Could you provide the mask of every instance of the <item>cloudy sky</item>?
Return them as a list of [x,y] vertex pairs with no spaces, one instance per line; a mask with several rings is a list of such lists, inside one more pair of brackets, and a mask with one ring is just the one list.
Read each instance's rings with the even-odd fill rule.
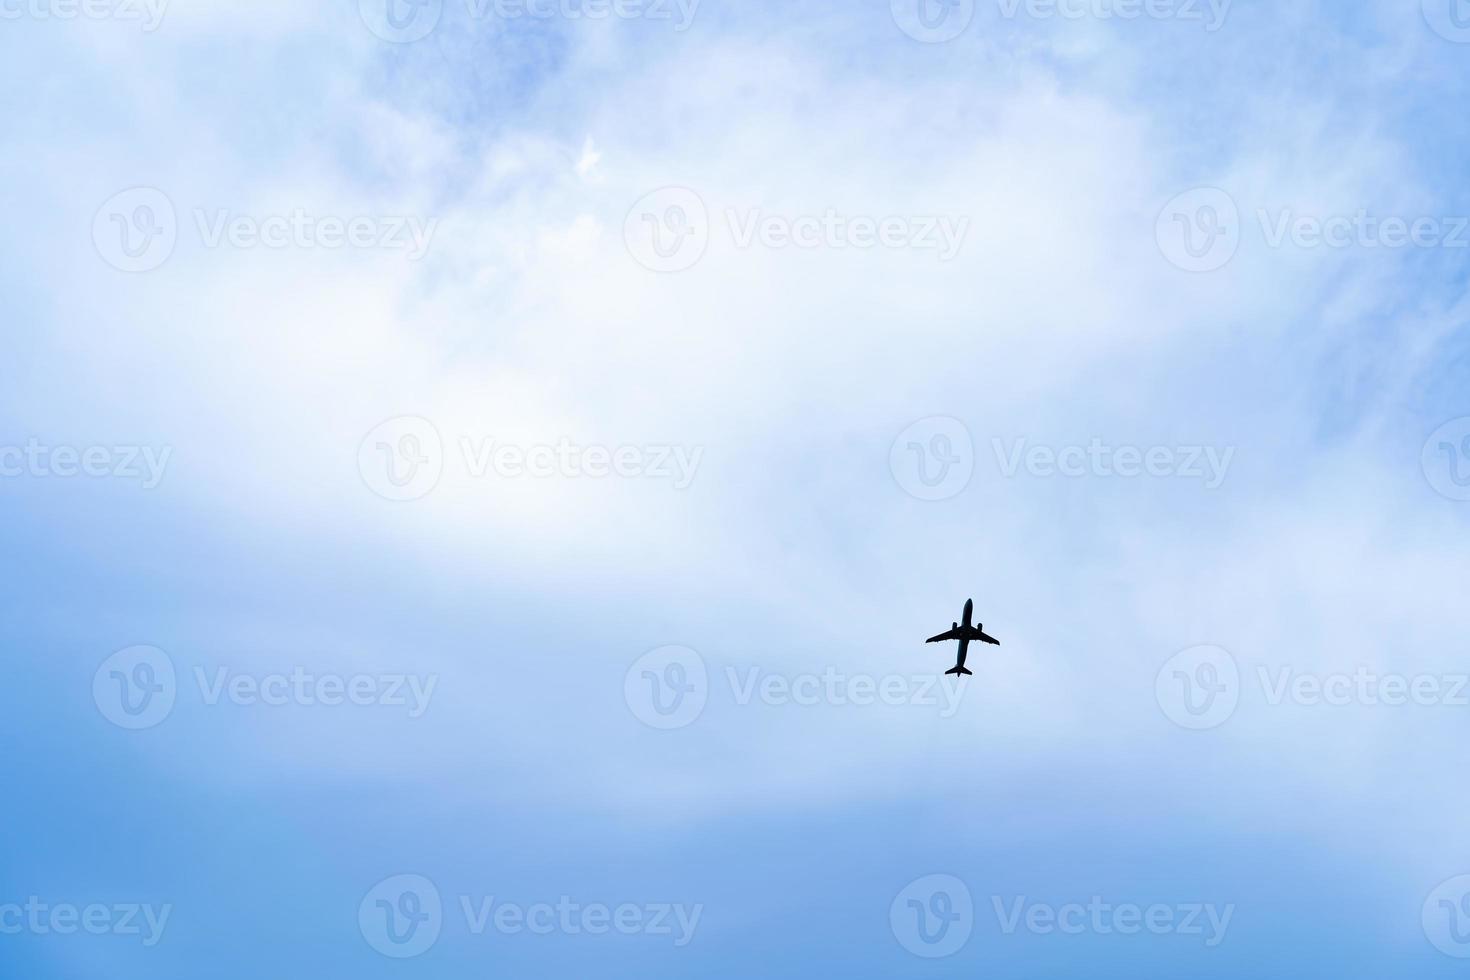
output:
[[[0,0],[0,286],[0,490],[5,652],[0,964],[24,977],[806,977],[828,971],[861,977],[1459,976],[1470,953],[1470,794],[1455,751],[1470,730],[1470,333],[1470,6],[1462,0],[787,0]],[[1002,646],[972,650],[968,677],[946,676],[956,645],[923,643],[958,619],[965,599]]]

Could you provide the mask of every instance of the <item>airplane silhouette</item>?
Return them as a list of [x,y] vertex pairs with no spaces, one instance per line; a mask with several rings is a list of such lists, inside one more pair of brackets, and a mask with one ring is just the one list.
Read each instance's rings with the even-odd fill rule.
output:
[[983,624],[971,625],[973,606],[973,599],[966,601],[963,613],[963,623],[952,623],[952,630],[929,638],[926,642],[933,643],[951,640],[959,640],[957,663],[954,669],[946,671],[946,675],[972,675],[973,672],[965,668],[969,644],[974,640],[978,640],[995,645],[1000,645],[1000,641],[983,632]]

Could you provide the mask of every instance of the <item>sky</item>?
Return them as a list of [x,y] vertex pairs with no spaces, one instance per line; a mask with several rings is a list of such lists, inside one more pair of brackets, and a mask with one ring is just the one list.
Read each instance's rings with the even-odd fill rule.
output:
[[[1454,751],[1469,731],[1470,431],[1470,6],[1462,0],[787,0],[0,0],[0,331],[0,595],[4,624],[0,973],[30,978],[299,977],[1013,977],[1460,976],[1470,955],[1470,792]],[[998,646],[976,644],[960,677],[947,631],[968,599]]]

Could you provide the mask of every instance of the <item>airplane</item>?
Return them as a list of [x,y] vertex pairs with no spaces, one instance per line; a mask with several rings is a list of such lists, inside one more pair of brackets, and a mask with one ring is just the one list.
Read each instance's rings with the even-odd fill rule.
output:
[[971,625],[973,606],[973,599],[968,599],[965,604],[963,614],[963,624],[953,622],[951,630],[929,638],[926,642],[933,643],[951,640],[959,640],[957,663],[954,669],[946,671],[946,675],[972,675],[973,672],[965,668],[969,644],[974,640],[978,640],[995,645],[1000,645],[1000,641],[983,632],[983,624]]

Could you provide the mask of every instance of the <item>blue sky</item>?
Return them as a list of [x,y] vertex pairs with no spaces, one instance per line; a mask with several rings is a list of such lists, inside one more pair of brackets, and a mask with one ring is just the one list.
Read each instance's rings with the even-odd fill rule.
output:
[[[6,857],[0,864],[0,963],[14,976],[406,977],[1007,976],[1459,975],[1470,947],[1470,840],[1456,755],[1470,710],[1464,542],[1470,523],[1469,189],[1470,10],[1446,0],[1331,4],[975,0],[945,8],[881,2],[625,4],[622,16],[570,17],[580,4],[395,6],[391,31],[382,0],[102,2],[80,17],[55,0],[0,4],[1,285],[0,492],[5,621]],[[969,599],[1000,645],[971,653],[972,677],[945,679],[955,645],[928,645]]]

